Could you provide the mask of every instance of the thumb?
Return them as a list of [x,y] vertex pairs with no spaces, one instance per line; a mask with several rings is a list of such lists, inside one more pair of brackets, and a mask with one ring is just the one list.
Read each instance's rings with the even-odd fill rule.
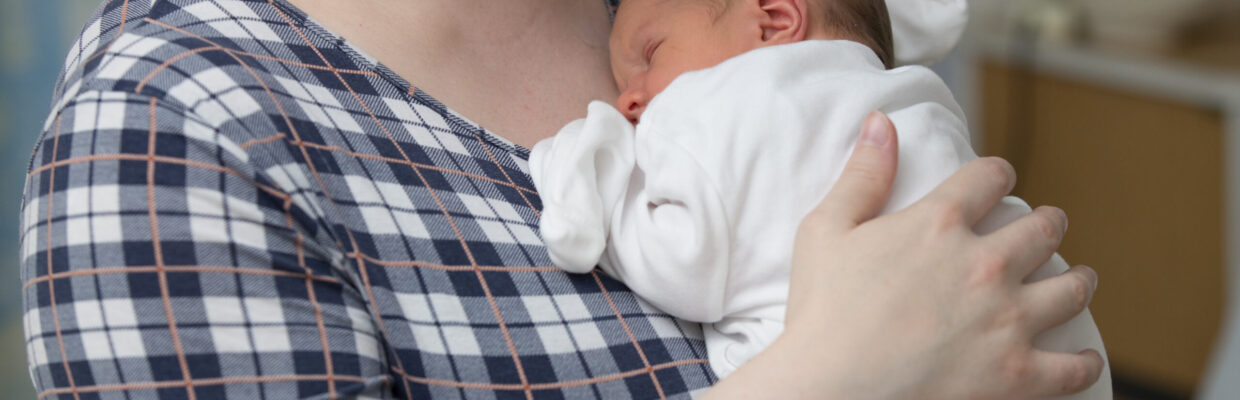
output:
[[822,216],[822,221],[830,224],[833,228],[845,230],[850,229],[876,216],[887,202],[897,168],[897,137],[894,125],[883,113],[876,111],[867,116],[862,126],[861,133],[856,146],[839,179],[814,212]]

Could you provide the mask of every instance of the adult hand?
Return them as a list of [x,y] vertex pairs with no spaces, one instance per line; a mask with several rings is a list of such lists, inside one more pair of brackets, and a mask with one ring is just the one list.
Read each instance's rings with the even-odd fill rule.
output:
[[875,218],[886,202],[896,169],[896,130],[885,116],[877,113],[866,119],[860,141],[841,178],[823,202],[804,221],[797,235],[785,331],[774,344],[717,385],[707,397],[768,398],[924,398],[973,399],[1045,397],[1079,392],[1098,379],[1104,363],[1092,349],[1078,354],[1051,353],[1033,348],[1033,337],[1072,318],[1086,307],[1097,283],[1096,273],[1080,265],[1056,277],[1025,285],[1022,280],[1052,256],[1067,228],[1066,215],[1054,207],[1043,207],[988,235],[976,235],[971,228],[1014,186],[1015,176],[1010,164],[992,157],[969,163],[923,199],[899,212]]

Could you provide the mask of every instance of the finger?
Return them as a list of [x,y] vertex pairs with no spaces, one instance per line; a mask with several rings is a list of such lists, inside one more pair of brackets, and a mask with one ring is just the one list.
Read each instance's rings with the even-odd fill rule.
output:
[[1081,392],[1092,386],[1100,377],[1105,363],[1097,351],[1090,349],[1076,354],[1051,352],[1035,350],[1032,359],[1034,373],[1030,382],[1032,393],[1037,398],[1068,395]]
[[879,112],[872,112],[865,120],[856,146],[839,179],[814,212],[825,217],[823,221],[832,224],[841,229],[849,229],[876,216],[887,201],[897,167],[897,140],[895,127],[885,115]]
[[1089,304],[1097,285],[1097,274],[1088,266],[1075,266],[1062,274],[1054,277],[1028,284],[1021,293],[1022,303],[1028,307],[1028,325],[1035,332],[1042,332],[1065,323],[1083,311]]
[[960,217],[960,221],[971,227],[987,214],[1014,187],[1016,179],[1015,172],[1009,162],[996,157],[988,157],[971,161],[939,185],[917,203],[922,204],[931,204],[947,208]]
[[1061,243],[1067,228],[1067,218],[1063,211],[1055,207],[1043,206],[997,230],[982,237],[987,249],[1007,255],[1007,265],[1006,272],[1012,277],[1023,279],[1049,260]]

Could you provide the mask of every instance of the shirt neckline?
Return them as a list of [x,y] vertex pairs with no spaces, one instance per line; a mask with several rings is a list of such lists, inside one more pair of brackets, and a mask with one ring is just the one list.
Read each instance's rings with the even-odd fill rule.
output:
[[409,81],[392,70],[376,58],[363,51],[348,40],[320,24],[298,7],[284,0],[273,0],[272,4],[280,9],[309,34],[314,35],[326,42],[333,43],[352,59],[354,63],[377,74],[380,78],[395,86],[406,99],[417,101],[440,114],[450,126],[455,125],[478,136],[488,143],[498,147],[524,160],[528,160],[530,149],[515,143],[485,128],[459,113],[429,94],[413,86]]

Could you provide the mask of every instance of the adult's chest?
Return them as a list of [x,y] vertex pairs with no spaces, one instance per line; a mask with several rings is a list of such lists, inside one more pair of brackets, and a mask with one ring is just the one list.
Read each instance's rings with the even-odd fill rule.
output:
[[318,241],[338,250],[335,267],[352,281],[374,324],[394,378],[416,396],[470,396],[470,392],[522,394],[554,393],[571,397],[633,396],[683,393],[709,384],[710,378],[698,329],[643,306],[624,286],[601,274],[569,275],[552,265],[537,232],[539,200],[525,171],[524,160],[491,137],[433,105],[417,100],[380,99],[369,103],[369,110],[314,110],[299,102],[306,116],[297,138],[289,143],[292,164],[281,166],[276,174],[300,174],[308,189],[292,195],[295,201],[319,216],[313,224],[322,227]]

